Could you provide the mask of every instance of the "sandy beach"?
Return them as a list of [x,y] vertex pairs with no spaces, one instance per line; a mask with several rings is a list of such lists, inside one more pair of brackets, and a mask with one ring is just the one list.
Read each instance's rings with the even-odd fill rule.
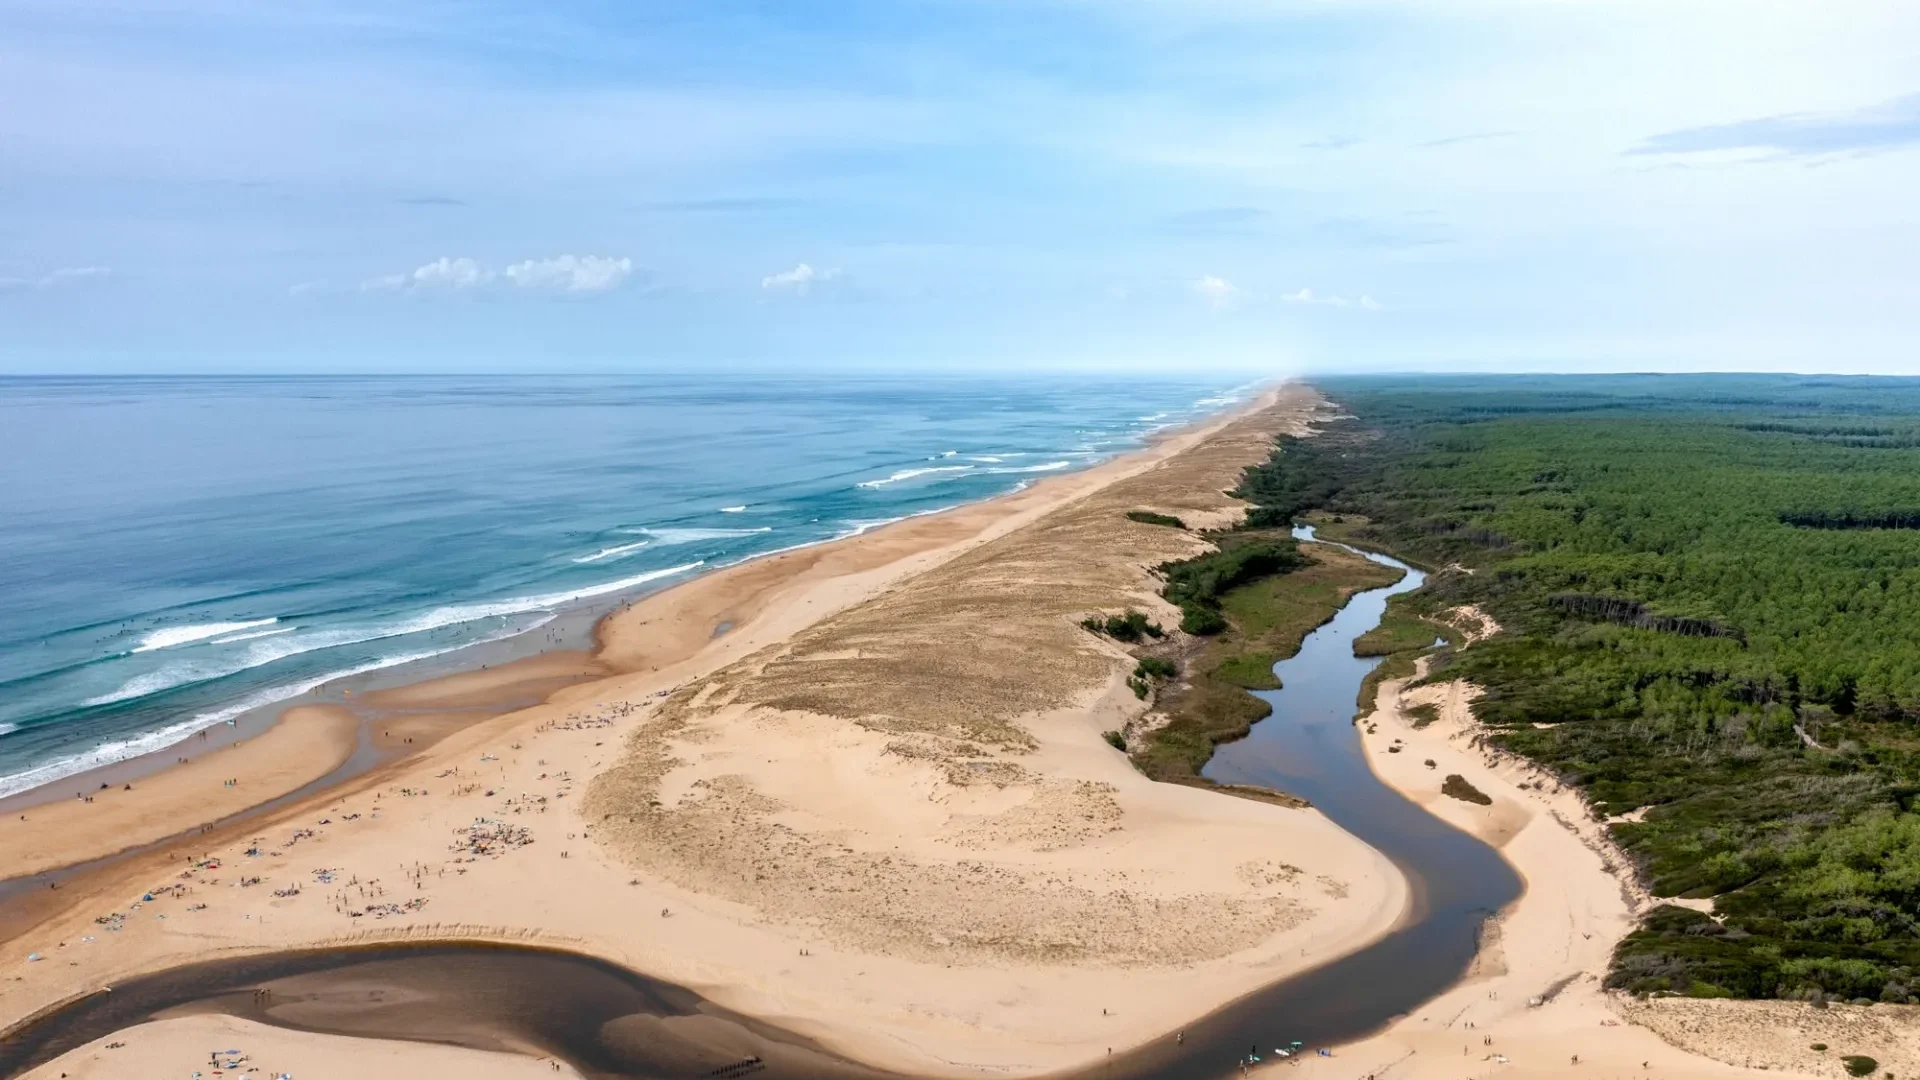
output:
[[[185,850],[142,853],[69,884],[57,915],[11,940],[0,1008],[14,1018],[135,974],[199,959],[303,946],[446,938],[546,943],[610,959],[874,1065],[925,1076],[1027,1075],[1073,1068],[1158,1037],[1239,996],[1372,942],[1403,918],[1408,890],[1393,866],[1315,812],[1146,780],[1100,737],[1146,709],[1124,686],[1131,658],[1076,626],[1084,614],[1137,608],[1172,621],[1145,567],[1196,549],[1189,533],[1126,521],[1130,508],[1225,522],[1238,510],[1220,491],[1283,430],[1303,431],[1319,399],[1288,387],[1246,413],[1172,436],[1146,450],[1006,497],[734,567],[647,598],[603,622],[597,657],[560,656],[532,669],[473,672],[368,696],[393,760],[312,798],[261,814]],[[1491,923],[1475,966],[1456,987],[1372,1037],[1283,1067],[1322,1077],[1597,1076],[1840,1075],[1839,1053],[1870,1053],[1896,1075],[1910,1075],[1920,1034],[1914,1010],[1678,1000],[1633,1003],[1599,989],[1611,948],[1646,903],[1575,792],[1481,744],[1467,685],[1386,683],[1361,732],[1377,774],[1431,812],[1495,845],[1528,882],[1525,895]],[[122,790],[27,811],[32,829],[0,834],[8,858],[49,860],[126,836],[172,835],[321,769],[366,720],[326,707],[289,716],[268,733]],[[242,1047],[262,1067],[326,1075],[557,1075],[534,1055],[314,1035],[200,1015],[142,1025],[72,1052],[29,1075],[107,1076],[130,1054],[185,1076],[213,1043]],[[251,774],[227,805],[199,798],[225,771]],[[1440,793],[1453,774],[1491,798],[1484,807]],[[500,711],[543,678],[544,704]],[[1441,719],[1415,729],[1404,710],[1434,703]],[[1465,612],[1475,636],[1498,631],[1481,613]]]
[[[235,952],[405,936],[545,941],[609,958],[883,1067],[940,1075],[1031,1073],[1070,1067],[1161,1035],[1206,1010],[1378,937],[1404,910],[1405,884],[1387,862],[1313,812],[1146,781],[1100,737],[1146,707],[1124,687],[1131,657],[1076,627],[1084,614],[1138,607],[1171,618],[1146,567],[1198,549],[1189,533],[1126,521],[1127,509],[1155,509],[1197,520],[1232,517],[1236,504],[1221,493],[1281,430],[1301,430],[1319,399],[1289,388],[1250,412],[1172,435],[1144,451],[992,501],[724,570],[642,601],[605,622],[601,662],[621,673],[560,688],[549,703],[468,724],[403,762],[246,824],[246,835],[188,853],[142,855],[68,888],[65,911],[15,940],[0,998],[12,1017],[141,971]],[[431,712],[479,693],[469,682],[413,691],[406,704]]]
[[[1910,1076],[1920,1064],[1920,1007],[1883,1005],[1816,1009],[1802,1003],[1683,999],[1637,1000],[1601,988],[1613,947],[1653,899],[1635,886],[1624,861],[1578,794],[1527,763],[1486,746],[1470,708],[1477,691],[1465,682],[1446,682],[1409,689],[1402,680],[1382,683],[1377,709],[1358,725],[1376,775],[1436,816],[1498,848],[1526,880],[1526,893],[1491,923],[1472,969],[1457,986],[1371,1038],[1338,1049],[1335,1058],[1304,1058],[1303,1075],[1316,1078],[1393,1077],[1402,1080],[1458,1080],[1460,1076],[1591,1078],[1845,1076],[1841,1054],[1868,1054],[1893,1076]],[[1459,775],[1491,801],[1483,806],[1441,793],[1447,776]],[[1405,708],[1420,704],[1437,706],[1438,720],[1415,728]],[[1481,612],[1461,612],[1471,637],[1495,630]]]

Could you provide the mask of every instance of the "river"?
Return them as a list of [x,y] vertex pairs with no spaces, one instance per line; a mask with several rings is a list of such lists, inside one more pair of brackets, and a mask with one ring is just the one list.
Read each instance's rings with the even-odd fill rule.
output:
[[[137,978],[64,1007],[0,1039],[0,1075],[9,1076],[108,1033],[174,1010],[221,1011],[297,1029],[530,1051],[563,1059],[590,1077],[724,1078],[765,1071],[770,1077],[868,1078],[888,1075],[829,1054],[802,1037],[719,1007],[690,991],[581,955],[539,948],[447,943],[338,949],[214,961]],[[1353,656],[1352,641],[1379,623],[1389,598],[1424,585],[1422,572],[1381,554],[1356,552],[1405,573],[1396,584],[1357,593],[1335,617],[1306,636],[1297,655],[1275,666],[1283,689],[1259,694],[1275,708],[1245,739],[1220,747],[1204,774],[1220,782],[1259,785],[1303,796],[1330,819],[1389,858],[1408,878],[1412,906],[1400,927],[1365,949],[1249,995],[1187,1026],[1183,1044],[1168,1038],[1117,1056],[1084,1074],[1090,1080],[1214,1080],[1230,1073],[1251,1047],[1264,1054],[1295,1039],[1312,1048],[1353,1040],[1420,1006],[1459,978],[1473,958],[1484,919],[1518,897],[1523,883],[1494,849],[1428,814],[1374,776],[1352,721],[1360,683],[1380,660]],[[1313,530],[1302,527],[1294,535],[1314,542]]]

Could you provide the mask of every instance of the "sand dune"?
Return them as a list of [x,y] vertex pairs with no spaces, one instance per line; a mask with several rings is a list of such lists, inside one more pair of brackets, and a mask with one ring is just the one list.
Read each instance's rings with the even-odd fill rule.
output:
[[[72,909],[19,940],[0,990],[0,1008],[15,1016],[136,972],[227,952],[403,936],[541,940],[608,957],[876,1064],[930,1074],[1035,1073],[1095,1061],[1297,969],[1359,946],[1393,925],[1405,903],[1404,883],[1384,860],[1315,813],[1146,781],[1099,736],[1145,709],[1123,686],[1132,658],[1074,625],[1089,612],[1137,606],[1170,618],[1145,567],[1196,548],[1189,534],[1125,520],[1128,508],[1225,519],[1237,511],[1221,490],[1318,405],[1310,391],[1289,390],[1247,415],[1174,435],[1150,449],[995,501],[734,568],[643,601],[604,624],[601,661],[625,673],[559,690],[550,703],[460,729],[409,763],[249,825],[249,835],[171,859],[140,859],[72,891]],[[429,705],[478,692],[471,681],[406,700]]]
[[[1526,880],[1526,893],[1491,924],[1473,968],[1460,984],[1374,1037],[1341,1049],[1336,1059],[1309,1059],[1305,1075],[1341,1079],[1370,1074],[1412,1080],[1455,1080],[1463,1075],[1614,1080],[1686,1077],[1843,1076],[1840,1054],[1869,1054],[1897,1076],[1910,1076],[1920,1036],[1920,1008],[1897,1006],[1814,1008],[1798,1003],[1671,1000],[1639,1002],[1601,988],[1614,945],[1653,900],[1633,883],[1627,865],[1578,794],[1539,769],[1485,745],[1471,711],[1476,688],[1457,681],[1406,689],[1407,681],[1389,681],[1380,687],[1379,708],[1360,725],[1375,773],[1429,811],[1495,846]],[[1449,797],[1439,789],[1448,774],[1459,774],[1493,801],[1484,806]],[[1415,704],[1437,705],[1439,718],[1421,729],[1412,726],[1404,709]],[[1809,1049],[1817,1041],[1830,1046],[1825,1053]]]

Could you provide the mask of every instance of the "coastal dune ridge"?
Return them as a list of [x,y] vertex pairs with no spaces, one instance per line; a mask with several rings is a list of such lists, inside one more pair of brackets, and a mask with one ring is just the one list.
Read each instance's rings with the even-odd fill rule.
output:
[[[1038,1073],[1094,1062],[1270,983],[1364,945],[1397,924],[1408,902],[1403,880],[1387,861],[1315,813],[1147,779],[1100,737],[1146,709],[1124,684],[1133,658],[1076,625],[1088,613],[1136,608],[1175,622],[1147,567],[1203,549],[1191,533],[1128,521],[1126,511],[1147,508],[1212,525],[1236,520],[1242,505],[1224,494],[1282,431],[1304,432],[1321,399],[1291,385],[1232,416],[1164,435],[1153,447],[986,502],[718,571],[645,599],[602,621],[599,662],[617,673],[559,690],[549,702],[459,729],[408,762],[246,823],[244,836],[137,856],[73,887],[69,909],[15,939],[16,951],[60,956],[68,964],[22,964],[0,995],[14,1016],[107,982],[205,957],[401,935],[436,924],[509,928],[514,939],[557,943],[693,989],[726,1008],[769,1019],[856,1061],[932,1075]],[[170,880],[182,888],[133,917],[124,898]],[[95,932],[112,910],[117,930]]]

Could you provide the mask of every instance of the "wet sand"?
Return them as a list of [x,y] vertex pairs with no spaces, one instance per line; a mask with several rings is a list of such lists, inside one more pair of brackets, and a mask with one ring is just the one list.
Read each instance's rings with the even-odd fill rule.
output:
[[[942,565],[953,568],[931,596],[951,605],[982,574],[1006,562],[995,550],[968,564],[959,557],[1100,490],[1110,476],[975,522],[942,550],[912,547],[829,557],[825,549],[794,553],[790,574],[742,573],[732,589],[696,582],[636,606],[627,623],[647,629],[618,642],[619,618],[607,623],[609,649],[634,673],[555,691],[552,705],[481,722],[448,736],[420,767],[393,771],[380,791],[339,791],[307,808],[328,815],[309,825],[313,847],[285,857],[278,847],[253,864],[225,851],[232,869],[178,875],[188,891],[145,910],[103,891],[85,902],[114,905],[127,933],[114,941],[77,918],[53,929],[68,936],[59,943],[18,941],[47,949],[42,968],[13,963],[1,996],[15,1015],[112,981],[124,993],[131,977],[209,955],[332,942],[322,956],[337,969],[360,961],[337,946],[416,933],[430,937],[565,942],[633,970],[661,972],[701,1000],[678,1005],[687,1022],[660,1020],[658,1009],[624,1009],[622,1015],[654,1015],[629,1025],[604,1012],[617,993],[595,1004],[566,996],[584,963],[601,978],[640,979],[590,956],[565,958],[555,979],[439,970],[473,945],[450,946],[415,976],[392,968],[304,985],[277,984],[279,1020],[368,1037],[322,1043],[353,1061],[358,1046],[368,1061],[410,1061],[416,1074],[440,1048],[419,1047],[419,1058],[386,1038],[400,1034],[441,1038],[496,1052],[486,1067],[514,1076],[515,1063],[579,1041],[586,1075],[693,1075],[727,1066],[723,1054],[744,1031],[821,1055],[782,1069],[796,1075],[873,1074],[843,1054],[921,1075],[1006,1075],[1086,1062],[1090,1076],[1214,1077],[1232,1069],[1232,1049],[1304,1025],[1317,1008],[1346,1027],[1314,1027],[1330,1039],[1358,1036],[1369,1023],[1347,998],[1400,977],[1395,964],[1374,969],[1382,950],[1358,948],[1394,924],[1405,904],[1389,902],[1341,933],[1283,938],[1305,961],[1237,955],[1224,964],[1075,971],[1055,964],[967,961],[950,965],[902,960],[750,916],[738,901],[700,895],[648,871],[621,883],[634,870],[584,837],[558,828],[601,828],[607,821],[577,816],[580,777],[604,768],[618,747],[648,744],[647,718],[676,687],[712,685],[733,694],[752,687],[737,674],[720,683],[701,683],[700,671],[759,671],[763,656],[790,655],[795,637],[836,614],[890,594],[921,622],[930,610],[911,601],[926,585],[889,594],[889,587]],[[1418,747],[1467,773],[1497,800],[1490,814],[1437,803],[1417,754],[1392,754],[1369,735],[1370,753],[1412,775],[1382,774],[1409,797],[1501,849],[1528,880],[1528,891],[1481,944],[1460,984],[1382,1032],[1300,1064],[1310,1075],[1347,1079],[1368,1073],[1436,1079],[1492,1070],[1524,1076],[1641,1077],[1633,1067],[1644,1056],[1661,1076],[1753,1076],[1666,1046],[1642,1027],[1604,1028],[1616,1011],[1591,1011],[1591,983],[1622,920],[1608,904],[1621,885],[1597,849],[1575,834],[1573,849],[1555,835],[1565,822],[1557,806],[1517,816],[1510,808],[1549,793],[1499,776],[1513,763],[1478,765],[1449,739],[1471,739],[1470,721],[1449,705],[1456,726],[1426,730]],[[1235,817],[1258,828],[1264,846],[1307,861],[1316,816],[1183,790],[1129,810],[1122,818],[1142,833],[1098,864],[1108,869],[1149,867],[1156,850],[1199,856],[1207,845],[1234,843]],[[357,898],[332,885],[334,911],[366,899],[432,898],[434,922],[415,916],[343,933],[341,921],[299,897],[275,901],[229,890],[234,872],[263,874],[267,885],[302,878],[306,866],[326,863],[362,883]],[[742,774],[762,782],[824,764],[818,753],[791,759],[779,773],[726,771],[750,764],[724,746],[739,735],[741,751],[792,750],[764,718],[672,742],[678,754],[729,764],[693,781],[692,790]],[[1035,728],[1045,741],[1033,763],[1077,769],[1100,763],[1097,733],[1123,699],[1088,702]],[[539,846],[444,862],[446,833],[475,810],[529,823],[543,839]],[[464,706],[485,699],[484,687],[471,681],[400,701],[426,722],[451,724]],[[1267,986],[1186,1027],[1191,1044],[1173,1040],[1169,1027],[1251,974]],[[232,1000],[234,985],[288,977],[285,954],[258,958],[267,967],[199,995],[224,999],[223,1008],[250,1015],[251,997]],[[470,776],[515,793],[504,801],[441,804],[442,786]],[[119,1036],[97,1036],[60,1064],[112,1060],[106,1042],[138,1038],[138,1047],[172,1045],[138,1027]],[[852,743],[808,719],[806,747],[831,746],[844,757]],[[408,859],[436,859],[440,876],[457,869],[459,885],[429,873],[406,888]],[[838,631],[809,639],[829,666],[846,662]],[[666,1062],[644,1057],[680,1046],[691,1028],[700,1052]],[[830,770],[819,793],[781,789],[782,796],[815,798],[843,787]],[[272,1053],[296,1048],[266,1030],[248,1029]],[[1524,998],[1534,985],[1553,992],[1547,1008],[1527,1009]],[[1188,814],[1205,827],[1190,839],[1167,829]],[[1346,952],[1351,957],[1277,984],[1289,972]],[[1581,1069],[1563,1057],[1569,1045],[1592,1046]],[[1121,789],[1134,782],[1123,768],[1098,774]],[[1102,1038],[1122,1050],[1110,1066],[1099,1063]],[[290,812],[258,824],[283,831],[297,823]],[[845,625],[856,629],[889,609],[883,604]],[[125,1024],[138,1021],[136,995],[127,995]],[[1207,505],[1165,507],[1200,517]],[[766,809],[747,801],[738,810],[748,816]],[[921,813],[895,798],[892,812]],[[1049,851],[1041,862],[1061,865],[1064,856]],[[1138,486],[1128,498],[1144,498],[1155,489]],[[1492,1040],[1478,1046],[1461,1028]],[[578,1028],[576,1012],[598,1026]],[[650,1062],[631,1070],[633,1053]],[[299,835],[272,841],[291,848]],[[678,650],[700,662],[673,661]],[[487,1021],[460,1027],[461,1016]],[[786,809],[784,822],[805,823]]]
[[[44,959],[0,966],[0,1009],[21,1016],[67,996],[202,958],[409,937],[554,943],[686,986],[713,1003],[865,1061],[944,1076],[1042,1072],[1157,1039],[1176,999],[1198,1012],[1375,938],[1399,917],[1405,893],[1388,864],[1311,813],[1147,782],[1098,735],[1146,706],[1125,689],[1131,657],[1077,628],[1084,611],[1139,604],[1170,619],[1148,567],[1199,548],[1189,533],[1126,521],[1142,505],[1202,522],[1231,520],[1237,505],[1222,494],[1281,430],[1298,430],[1319,399],[1295,390],[1261,409],[1170,436],[1152,448],[988,502],[744,564],[647,598],[605,620],[599,660],[617,673],[557,688],[543,704],[466,724],[428,748],[231,829],[191,865],[181,852],[149,851],[67,883],[63,907],[11,943]],[[596,780],[628,755],[674,748],[694,769],[673,782],[688,792],[766,790],[741,806],[758,819],[777,801],[794,809],[692,842],[696,862],[647,865],[646,849],[609,834],[645,808],[626,786]],[[712,678],[761,680],[767,661],[800,646],[835,669],[834,698],[857,719],[706,716],[706,732],[662,736],[649,719],[672,703],[675,725],[692,718],[677,691]],[[767,864],[786,880],[756,889],[684,876],[686,866],[745,871],[771,829],[812,832],[857,851],[845,872],[795,855]],[[484,677],[381,696],[377,707],[433,726],[492,701]],[[930,721],[960,705],[992,725],[993,746],[951,737]],[[901,656],[830,644],[902,617],[905,633],[881,629]],[[893,694],[884,713],[927,712],[930,726],[888,734],[867,693]],[[812,915],[792,905],[850,885],[856,892]],[[913,664],[960,640],[959,665]]]

